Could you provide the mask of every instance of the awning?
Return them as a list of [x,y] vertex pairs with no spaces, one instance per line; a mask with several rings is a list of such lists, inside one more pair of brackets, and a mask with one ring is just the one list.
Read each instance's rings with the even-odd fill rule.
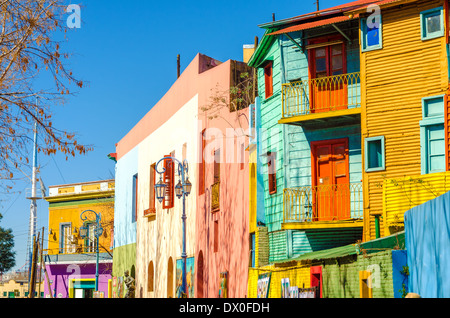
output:
[[310,29],[320,26],[328,25],[341,22],[350,20],[355,19],[359,17],[359,15],[355,15],[350,18],[349,16],[339,16],[327,19],[320,20],[312,22],[301,24],[296,25],[285,28],[271,33],[268,35],[275,35],[284,34],[292,32]]
[[359,246],[356,244],[350,244],[342,246],[303,254],[294,258],[276,261],[273,263],[276,265],[288,264],[289,263],[301,261],[317,261],[341,258],[352,255],[359,255],[363,253],[363,251],[368,254],[376,253],[382,251],[392,249],[405,249],[405,232],[403,231],[385,237],[361,243]]

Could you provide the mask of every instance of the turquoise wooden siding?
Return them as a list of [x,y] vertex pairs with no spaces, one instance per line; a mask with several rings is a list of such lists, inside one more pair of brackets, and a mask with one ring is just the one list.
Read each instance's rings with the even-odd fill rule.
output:
[[286,181],[286,187],[292,187],[311,186],[312,179],[311,170],[311,142],[315,141],[344,138],[348,137],[349,145],[349,164],[350,182],[361,182],[362,176],[361,138],[360,125],[355,125],[314,130],[305,130],[299,126],[287,125],[287,132],[286,145],[287,143],[286,164],[287,174],[289,177]]
[[[284,77],[284,82],[287,82],[301,80],[308,80],[308,68],[307,51],[305,50],[303,51],[299,48],[288,38],[284,35],[281,35],[279,41],[282,52],[281,56],[283,61]],[[297,43],[301,44],[301,40],[302,32],[293,32],[289,34]]]
[[[273,60],[273,96],[265,99],[265,91],[264,72],[262,68],[258,68],[258,90],[261,101],[261,161],[263,165],[264,194],[265,210],[266,215],[265,220],[269,232],[281,230],[282,216],[284,179],[283,162],[284,158],[283,149],[283,126],[277,123],[281,116],[281,72],[282,68],[278,41],[275,41],[265,56],[265,60]],[[276,162],[277,192],[274,194],[269,194],[268,187],[267,159],[264,155],[269,151],[276,152]]]
[[287,235],[288,231],[282,230],[284,231],[269,232],[269,263],[289,258],[288,249],[288,237]]
[[355,243],[357,240],[361,240],[362,234],[362,228],[343,228],[339,229],[319,230],[297,231],[292,231],[291,238],[288,242],[290,246],[288,250],[292,251],[290,258],[299,256],[305,253],[318,251]]

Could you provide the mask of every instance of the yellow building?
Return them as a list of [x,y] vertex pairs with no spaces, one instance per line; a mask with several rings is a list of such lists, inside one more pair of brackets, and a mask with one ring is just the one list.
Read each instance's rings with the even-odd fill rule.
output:
[[435,189],[446,177],[447,163],[447,141],[445,137],[447,130],[444,118],[448,85],[447,37],[448,31],[448,15],[447,2],[440,0],[400,0],[398,1],[380,1],[375,9],[365,7],[345,13],[350,16],[360,15],[360,47],[362,108],[361,119],[362,145],[364,162],[363,173],[364,201],[364,241],[398,232],[403,229],[403,213],[411,207],[433,198],[447,190],[445,188]]
[[[95,296],[94,292],[97,288],[103,297],[110,297],[112,261],[112,255],[114,220],[114,202],[115,180],[102,180],[98,181],[61,185],[49,187],[49,195],[45,198],[49,203],[49,212],[48,243],[47,253],[45,260],[48,276],[51,286],[49,292],[47,281],[45,285],[46,297],[52,296],[56,298],[90,298]],[[98,264],[99,268],[97,271],[97,241],[99,258]],[[101,231],[97,226],[97,220],[101,227]]]
[[[6,282],[0,282],[0,298],[28,298],[29,292],[28,281],[26,280],[12,279]],[[44,294],[43,281],[40,287],[38,283],[36,286],[36,290],[35,297],[42,298]],[[38,294],[40,290],[40,295]]]

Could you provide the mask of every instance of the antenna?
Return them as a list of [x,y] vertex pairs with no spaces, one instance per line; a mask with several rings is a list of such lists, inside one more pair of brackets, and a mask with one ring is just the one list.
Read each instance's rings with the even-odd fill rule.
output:
[[[27,264],[26,268],[29,275],[29,280],[31,277],[31,268],[33,251],[33,247],[36,235],[37,205],[36,201],[41,198],[36,196],[37,166],[37,121],[35,121],[34,126],[34,130],[33,159],[33,163],[31,183],[32,183],[31,196],[26,198],[31,200],[30,207],[29,230],[28,244],[27,251]],[[37,98],[36,100],[36,109],[37,107]]]
[[319,0],[316,0],[315,4],[316,4],[317,11],[319,11]]

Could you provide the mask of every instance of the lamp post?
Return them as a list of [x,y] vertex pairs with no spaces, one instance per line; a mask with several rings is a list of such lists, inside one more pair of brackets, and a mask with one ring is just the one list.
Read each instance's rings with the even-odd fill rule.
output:
[[[98,291],[98,280],[99,272],[98,274],[99,260],[99,238],[102,234],[103,233],[103,229],[100,223],[101,221],[101,214],[96,212],[92,210],[86,210],[82,212],[80,216],[81,220],[86,221],[88,217],[83,213],[90,212],[94,213],[96,217],[95,224],[94,235],[96,238],[95,244],[96,254],[96,264],[95,285],[95,291]],[[81,227],[80,228],[80,235],[83,239],[89,236],[89,227],[87,226],[83,226]]]
[[186,220],[185,201],[186,197],[190,194],[192,185],[189,181],[187,176],[188,170],[188,163],[186,159],[182,162],[173,157],[168,156],[163,158],[159,160],[155,166],[155,171],[160,174],[160,178],[159,182],[155,186],[155,194],[160,203],[162,202],[165,196],[165,192],[167,185],[163,182],[162,177],[165,171],[164,166],[160,172],[158,169],[158,165],[161,161],[168,160],[178,164],[178,175],[179,179],[178,183],[175,187],[175,193],[178,199],[182,198],[183,209],[182,210],[182,225],[183,231],[182,258],[183,262],[182,279],[181,294],[184,298],[187,294],[186,269]]

